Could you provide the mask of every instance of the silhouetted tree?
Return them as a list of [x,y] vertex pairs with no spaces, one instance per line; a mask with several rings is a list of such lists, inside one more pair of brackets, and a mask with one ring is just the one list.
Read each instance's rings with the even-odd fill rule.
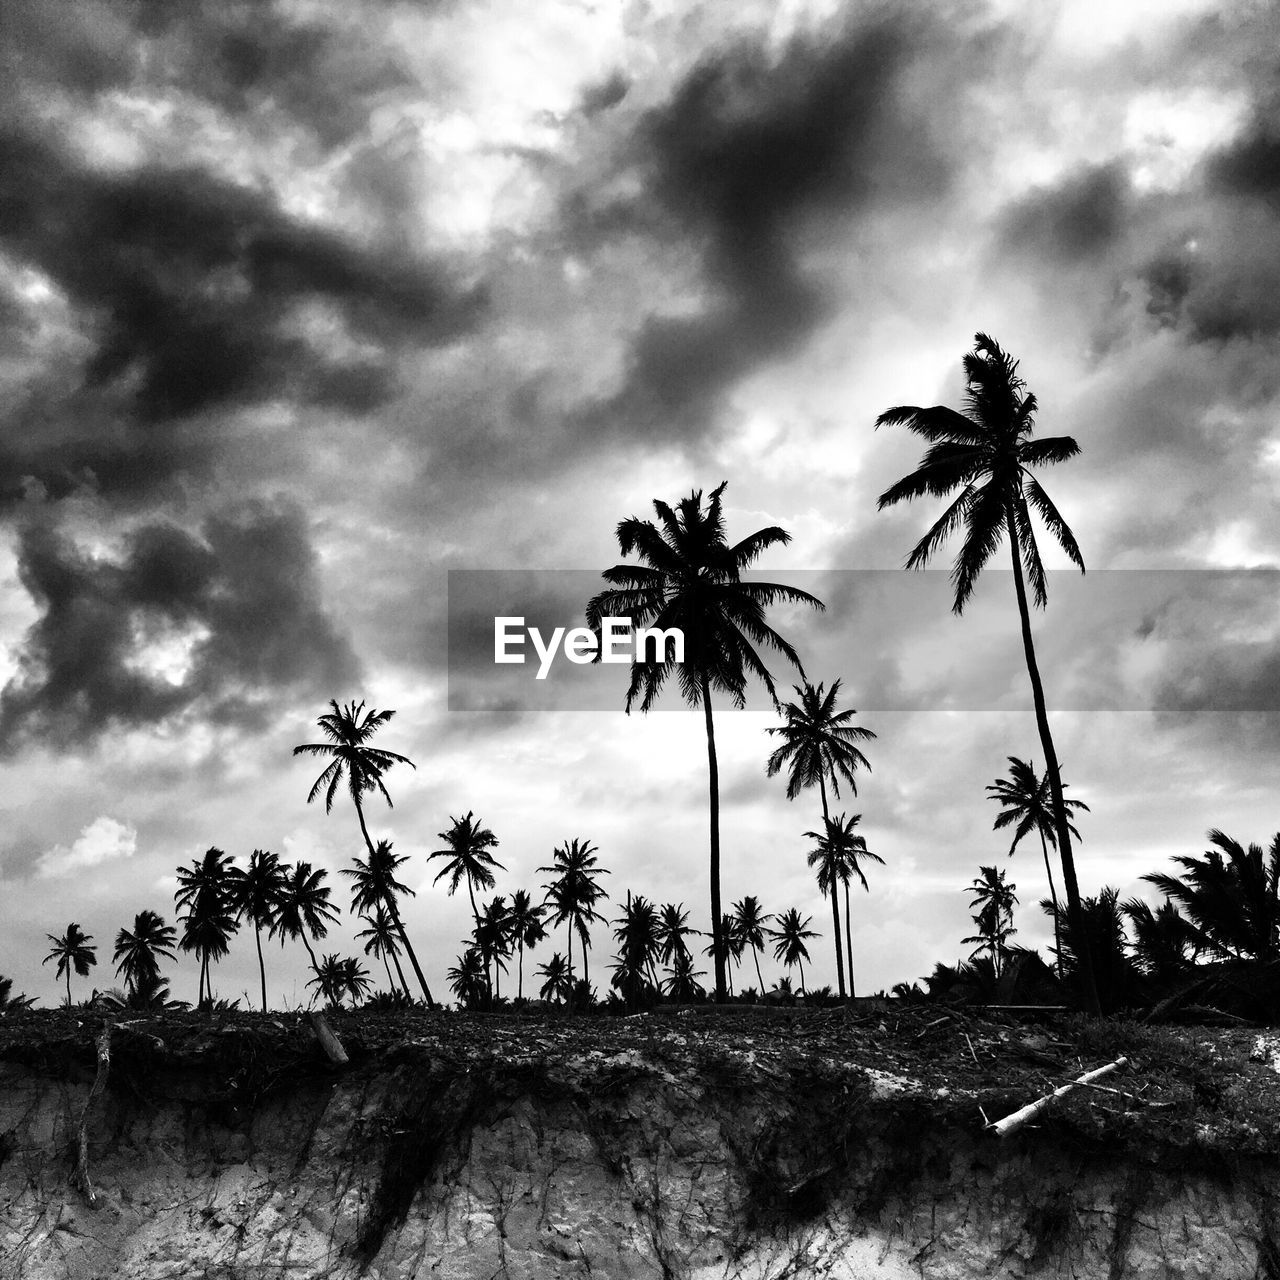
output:
[[469,810],[463,818],[451,818],[451,824],[447,831],[438,833],[439,838],[446,841],[446,847],[429,854],[428,861],[440,858],[445,860],[433,883],[438,883],[444,876],[449,876],[448,893],[452,897],[464,877],[467,884],[475,926],[479,926],[480,916],[475,897],[475,889],[492,890],[497,883],[492,870],[505,870],[490,851],[500,843],[493,832],[481,825]]
[[[378,904],[370,915],[364,915],[360,917],[367,927],[355,935],[357,940],[364,940],[364,953],[383,959],[390,990],[395,993],[402,993],[410,1002],[412,998],[398,959],[396,931],[394,925],[383,904]],[[391,961],[395,962],[396,974],[400,982],[392,975]]]
[[159,980],[159,966],[161,959],[175,961],[176,930],[154,911],[145,910],[136,914],[132,931],[122,928],[116,936],[113,959],[116,964],[115,974],[123,977],[127,989],[132,992],[154,980]]
[[42,964],[57,960],[55,975],[66,980],[67,1008],[71,1008],[70,977],[73,969],[77,976],[84,977],[97,962],[92,936],[85,934],[77,923],[71,922],[61,937],[50,934],[45,935],[53,945]]
[[[794,801],[803,789],[818,785],[824,823],[830,818],[825,782],[830,779],[833,796],[840,798],[839,781],[844,777],[853,795],[857,795],[856,770],[860,767],[870,771],[871,765],[855,743],[875,739],[874,732],[851,724],[856,710],[835,711],[841,680],[837,678],[827,692],[821,683],[816,688],[806,681],[795,689],[800,701],[783,704],[784,725],[769,728],[766,732],[782,737],[782,743],[770,756],[766,767],[769,778],[775,776],[785,767],[788,772],[787,798]],[[851,916],[849,896],[849,877],[845,877],[845,937],[849,976],[849,994],[853,991]],[[839,994],[845,995],[844,972],[839,973]]]
[[267,1009],[265,970],[261,942],[261,934],[263,927],[273,932],[285,885],[285,872],[276,854],[255,848],[246,868],[230,867],[227,876],[227,904],[238,920],[249,920],[253,925],[260,972],[262,1011]]
[[985,951],[990,958],[995,978],[1000,977],[1009,939],[1016,931],[1013,925],[1013,907],[1017,904],[1016,885],[1006,882],[1005,872],[993,866],[980,866],[980,876],[973,881],[967,890],[973,895],[970,906],[978,934],[961,939],[963,943],[977,943],[978,947],[970,956],[971,961]]
[[536,975],[544,980],[539,993],[541,1000],[555,1000],[562,1002],[571,996],[573,984],[571,967],[562,953],[554,952],[551,959],[538,968]]
[[210,847],[200,859],[177,871],[178,889],[175,893],[175,906],[186,913],[178,916],[183,929],[178,945],[183,952],[195,952],[199,958],[198,1004],[202,1006],[212,999],[210,964],[228,954],[230,939],[236,931],[235,915],[229,904],[229,874],[232,864],[232,858],[216,847]]
[[1182,911],[1197,950],[1220,959],[1244,959],[1265,963],[1280,959],[1280,832],[1274,837],[1267,851],[1254,842],[1246,848],[1220,830],[1214,828],[1207,834],[1212,847],[1200,857],[1178,856],[1172,860],[1182,869],[1181,874],[1153,873],[1141,878],[1154,885]]
[[328,925],[338,921],[338,913],[330,904],[331,889],[325,884],[327,873],[323,868],[314,868],[305,860],[295,864],[283,866],[277,906],[271,932],[279,935],[282,947],[286,940],[301,940],[308,954],[313,974],[317,966],[317,959],[311,944],[311,939],[320,940],[327,936]]
[[[1039,834],[1051,899],[1054,905],[1055,951],[1061,951],[1061,940],[1058,931],[1057,895],[1048,854],[1048,846],[1057,847],[1056,825],[1048,772],[1038,777],[1032,763],[1009,756],[1010,773],[1008,778],[999,778],[985,789],[1003,807],[992,825],[995,831],[1016,823],[1008,856],[1013,855],[1022,839],[1033,830]],[[1069,815],[1072,810],[1089,811],[1089,806],[1082,801],[1064,798],[1069,785],[1064,782],[1062,788],[1070,833],[1078,842],[1080,835]]]
[[[331,699],[331,711],[320,716],[317,723],[326,739],[324,743],[302,744],[293,748],[293,754],[326,757],[329,762],[314,783],[307,797],[309,804],[324,790],[326,813],[331,811],[334,795],[345,778],[372,866],[377,851],[367,828],[363,807],[363,795],[378,791],[392,808],[392,802],[383,782],[384,774],[397,763],[416,768],[407,757],[368,745],[373,735],[396,715],[392,710],[364,712],[364,702],[340,705]],[[394,899],[388,899],[386,903],[429,1007],[434,1008],[433,998],[406,933]]]
[[508,936],[511,943],[516,947],[518,959],[518,999],[522,998],[523,953],[526,948],[531,949],[546,937],[546,930],[543,922],[544,910],[542,905],[533,903],[530,894],[524,890],[518,890],[513,894],[507,920]]
[[[831,891],[837,939],[837,959],[839,959],[839,918],[836,910],[835,885],[837,881],[847,887],[855,875],[866,892],[869,886],[862,868],[862,859],[869,859],[884,866],[884,860],[867,847],[865,838],[854,830],[862,818],[860,814],[847,815],[840,813],[834,819],[826,818],[823,833],[807,832],[807,836],[818,841],[818,846],[809,854],[809,866],[819,866],[819,886],[824,892]],[[848,998],[853,999],[856,992],[851,948],[847,955],[849,974]],[[846,891],[846,913],[850,909]],[[846,937],[851,933],[846,926]]]
[[876,425],[903,425],[931,443],[918,469],[880,494],[879,509],[922,496],[943,497],[961,491],[912,551],[906,563],[908,568],[923,568],[950,534],[963,526],[965,538],[952,570],[955,613],[961,613],[981,572],[1001,543],[1007,537],[1037,726],[1047,766],[1056,831],[1068,901],[1068,913],[1075,921],[1080,942],[1079,973],[1086,1009],[1096,1014],[1100,1009],[1093,971],[1080,917],[1081,905],[1057,755],[1050,730],[1044,692],[1034,649],[1025,579],[1029,579],[1035,605],[1042,609],[1047,603],[1046,579],[1030,515],[1033,508],[1067,556],[1084,571],[1084,563],[1074,535],[1031,472],[1031,467],[1068,461],[1080,451],[1072,437],[1031,439],[1037,402],[1017,372],[1018,365],[987,334],[977,334],[974,351],[965,357],[967,417],[947,407],[898,406],[881,414]]
[[718,933],[722,917],[720,886],[719,785],[711,691],[726,695],[734,706],[744,707],[748,678],[758,677],[777,706],[773,680],[759,653],[762,646],[775,650],[804,674],[800,659],[790,644],[765,622],[765,610],[778,603],[803,603],[822,609],[822,603],[806,592],[782,584],[743,581],[741,576],[769,547],[790,542],[790,534],[778,527],[766,527],[731,545],[726,539],[722,508],[723,483],[712,492],[704,510],[701,491],[695,491],[672,508],[665,502],[654,500],[658,523],[633,517],[620,521],[616,533],[622,556],[637,554],[640,565],[617,565],[603,573],[610,588],[594,596],[587,606],[587,623],[599,633],[604,617],[629,618],[635,627],[678,628],[684,635],[684,661],[677,664],[671,651],[632,664],[626,711],[640,698],[640,711],[648,712],[670,674],[675,673],[685,702],[703,708],[708,756],[710,807],[710,895],[716,1000],[726,999],[725,950]]
[[486,983],[483,960],[478,949],[474,946],[468,948],[458,957],[457,964],[449,970],[446,976],[451,992],[462,1008],[477,1009],[483,1002],[486,994]]
[[820,935],[807,927],[813,922],[810,917],[801,918],[799,910],[792,908],[776,917],[779,927],[766,931],[775,944],[774,956],[788,968],[798,964],[799,968],[801,994],[805,994],[803,961],[810,959],[805,942]]
[[603,887],[595,883],[597,876],[611,873],[597,865],[597,850],[589,841],[574,838],[553,850],[553,864],[537,868],[538,874],[549,874],[554,878],[547,884],[544,906],[549,909],[551,926],[566,924],[568,928],[568,967],[572,975],[572,946],[574,930],[579,934],[583,955],[584,980],[589,982],[588,959],[587,954],[590,947],[589,926],[602,918],[595,909],[596,904],[609,896]]

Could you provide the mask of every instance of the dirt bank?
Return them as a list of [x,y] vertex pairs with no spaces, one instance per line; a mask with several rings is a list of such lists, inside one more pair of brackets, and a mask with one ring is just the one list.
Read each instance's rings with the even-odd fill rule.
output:
[[[0,1022],[0,1273],[15,1280],[308,1277],[711,1277],[1280,1276],[1280,1173],[1274,1117],[1280,1113],[1280,1078],[1252,1032],[1012,1022],[865,1005],[858,1013],[798,1014],[766,1010],[594,1020],[445,1014],[337,1015],[333,1021],[352,1057],[347,1069],[331,1068],[300,1017],[168,1015],[115,1030],[108,1087],[92,1104],[88,1150],[96,1207],[71,1183],[77,1126],[94,1077],[99,1016],[32,1012]],[[1063,1101],[1040,1126],[1001,1141],[983,1128],[991,1120],[1119,1052],[1135,1067]]]

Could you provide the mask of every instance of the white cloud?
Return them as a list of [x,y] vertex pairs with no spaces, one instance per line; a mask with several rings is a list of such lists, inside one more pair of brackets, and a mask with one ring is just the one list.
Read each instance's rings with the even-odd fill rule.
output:
[[103,814],[85,827],[70,847],[58,845],[42,854],[36,862],[37,874],[42,878],[62,876],[71,872],[103,863],[133,856],[137,846],[137,832],[135,828]]

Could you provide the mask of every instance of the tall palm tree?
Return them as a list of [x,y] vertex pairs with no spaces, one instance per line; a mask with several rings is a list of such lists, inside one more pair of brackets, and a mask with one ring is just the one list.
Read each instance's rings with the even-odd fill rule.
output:
[[112,959],[116,964],[115,973],[123,978],[130,993],[159,978],[159,966],[162,959],[175,961],[176,930],[154,911],[145,910],[136,914],[132,931],[122,928],[117,935]]
[[1196,949],[1220,959],[1245,959],[1266,963],[1280,959],[1280,832],[1273,839],[1267,851],[1254,842],[1246,848],[1217,828],[1207,833],[1212,848],[1201,857],[1176,856],[1173,861],[1182,868],[1182,874],[1152,873],[1141,878],[1155,886],[1182,911]]
[[439,838],[446,841],[446,848],[431,852],[428,861],[440,858],[446,860],[432,883],[438,883],[445,875],[449,876],[448,895],[453,896],[464,876],[468,887],[474,923],[479,927],[480,917],[475,896],[476,885],[483,890],[492,890],[497,882],[492,870],[505,870],[490,851],[499,844],[497,837],[468,811],[464,818],[452,818],[448,831],[438,833]]
[[[320,716],[317,723],[326,739],[324,743],[300,744],[293,749],[293,755],[324,756],[329,762],[314,783],[307,797],[308,804],[323,790],[325,794],[326,813],[330,812],[336,791],[345,778],[371,862],[375,856],[375,847],[366,824],[362,800],[366,793],[378,791],[392,808],[392,802],[383,782],[384,774],[396,764],[407,764],[412,768],[417,768],[406,756],[367,745],[373,735],[396,715],[392,710],[364,712],[364,702],[340,705],[331,699],[331,711]],[[433,999],[394,902],[390,901],[387,905],[429,1007],[434,1008]]]
[[980,866],[980,876],[973,881],[967,890],[973,895],[969,904],[978,930],[976,935],[964,938],[962,942],[979,944],[970,959],[985,951],[990,955],[995,975],[998,979],[1003,970],[1008,940],[1016,931],[1013,925],[1013,908],[1018,902],[1015,885],[1006,881],[1005,872],[993,866]]
[[842,812],[834,818],[826,819],[822,833],[810,832],[804,833],[816,841],[816,847],[808,854],[808,866],[818,867],[818,883],[821,891],[832,895],[838,962],[839,958],[839,917],[836,908],[836,884],[843,884],[846,890],[846,933],[850,948],[846,955],[849,973],[849,999],[854,998],[855,991],[849,920],[849,885],[855,875],[866,892],[870,890],[862,866],[861,859],[869,859],[884,866],[884,860],[867,848],[865,837],[854,831],[861,819],[860,813],[847,816]]
[[[402,989],[406,997],[412,1001],[412,996],[399,963],[395,927],[384,905],[378,904],[370,915],[361,916],[367,927],[355,935],[358,940],[364,940],[364,953],[383,959],[390,987],[393,992]],[[394,961],[399,987],[392,975],[390,961]]]
[[376,912],[379,905],[385,908],[395,927],[397,935],[419,979],[429,1008],[435,1009],[435,1003],[428,988],[404,927],[396,901],[398,895],[416,896],[414,891],[396,879],[395,873],[408,858],[393,853],[391,841],[381,840],[371,850],[367,861],[355,859],[355,869],[344,869],[340,872],[352,880],[352,909],[355,914],[367,916]]
[[316,967],[315,975],[306,985],[315,986],[323,999],[331,1005],[340,1007],[345,996],[351,996],[353,1008],[357,1001],[368,993],[371,985],[367,971],[357,958],[349,957],[341,958],[335,954],[327,954]]
[[322,868],[314,868],[306,860],[283,866],[279,898],[272,925],[272,931],[280,936],[282,947],[286,940],[301,940],[309,956],[313,973],[317,966],[316,956],[310,939],[321,940],[327,936],[328,925],[337,922],[339,915],[330,903],[331,889],[324,883],[328,873]]
[[535,904],[526,890],[517,890],[513,894],[507,918],[508,937],[517,949],[518,961],[518,999],[522,999],[523,952],[527,948],[532,948],[546,937],[546,930],[543,921],[544,908],[539,904]]
[[[1039,833],[1052,904],[1055,929],[1055,950],[1059,956],[1059,973],[1061,977],[1061,943],[1058,902],[1047,846],[1057,847],[1056,822],[1053,810],[1048,771],[1038,778],[1033,763],[1009,755],[1009,778],[999,778],[985,789],[1002,807],[993,824],[995,831],[1016,823],[1009,853],[1011,857],[1021,840],[1033,829]],[[1089,806],[1080,800],[1064,798],[1069,785],[1064,782],[1062,788],[1070,832],[1076,840],[1080,840],[1079,832],[1071,821],[1070,812],[1076,810],[1088,812]]]
[[799,965],[801,994],[806,995],[803,962],[810,959],[805,942],[820,935],[808,928],[812,921],[810,917],[801,918],[798,909],[792,908],[777,917],[779,928],[766,930],[775,945],[774,956],[788,968],[794,965]]
[[922,496],[943,497],[961,491],[910,553],[907,568],[923,568],[951,533],[963,525],[964,539],[950,575],[954,586],[953,612],[960,614],[973,591],[976,580],[1004,537],[1008,539],[1024,649],[1041,745],[1046,762],[1069,914],[1080,942],[1079,970],[1086,1009],[1096,1015],[1101,1011],[1081,913],[1081,902],[1057,755],[1050,729],[1044,692],[1034,649],[1027,592],[1029,579],[1036,608],[1047,605],[1046,579],[1031,518],[1033,508],[1061,548],[1083,573],[1085,565],[1073,534],[1031,471],[1031,467],[1068,461],[1080,451],[1072,437],[1032,438],[1037,402],[1017,372],[1018,364],[987,335],[978,333],[973,352],[965,356],[967,416],[947,407],[898,406],[881,413],[875,425],[903,425],[931,443],[917,469],[880,494],[879,509]]
[[[787,799],[795,800],[804,788],[818,785],[824,822],[830,817],[826,789],[828,778],[835,798],[840,796],[839,783],[843,776],[853,795],[857,795],[856,770],[861,767],[870,772],[871,766],[855,742],[874,740],[874,732],[850,723],[857,713],[853,708],[837,713],[835,709],[841,680],[837,678],[826,692],[822,683],[815,687],[807,681],[794,687],[800,701],[783,704],[784,725],[769,728],[766,732],[782,737],[782,744],[771,754],[767,763],[767,776],[774,777],[785,767],[788,771]],[[853,985],[849,890],[849,881],[845,878],[845,953],[848,958],[850,992]],[[844,982],[842,973],[839,990],[844,994]]]
[[285,872],[276,854],[254,848],[246,868],[232,866],[228,871],[227,904],[239,920],[249,920],[253,925],[260,972],[262,1010],[266,1013],[267,1001],[264,962],[261,943],[262,928],[274,933],[285,882]]
[[804,675],[802,664],[793,647],[765,622],[765,609],[779,603],[802,603],[821,609],[824,605],[809,593],[783,584],[742,580],[741,576],[768,548],[791,539],[781,527],[766,527],[731,545],[725,538],[721,483],[711,494],[704,510],[701,490],[679,501],[675,509],[656,499],[653,504],[659,523],[632,517],[620,521],[616,533],[622,555],[638,554],[640,565],[617,564],[602,575],[610,587],[592,598],[586,609],[587,623],[599,633],[605,617],[629,618],[634,627],[678,628],[684,634],[684,661],[678,664],[672,653],[633,663],[625,706],[628,714],[638,697],[641,713],[649,711],[669,675],[675,671],[683,700],[703,710],[709,773],[710,897],[716,1000],[726,999],[726,956],[719,934],[722,915],[720,884],[719,780],[711,691],[726,695],[734,706],[743,707],[749,677],[758,677],[777,706],[775,685],[760,653],[762,646],[775,650]]
[[765,989],[759,965],[759,954],[765,944],[766,922],[774,917],[769,914],[763,913],[757,897],[748,895],[734,905],[734,928],[744,945],[751,948],[759,985],[760,995],[763,999]]
[[177,871],[178,889],[175,893],[175,906],[186,911],[178,917],[184,928],[178,944],[180,950],[196,953],[199,959],[198,1005],[212,1000],[210,964],[228,954],[230,938],[236,930],[235,915],[228,902],[228,879],[232,864],[232,858],[216,847],[210,847],[200,859]]
[[567,964],[572,975],[572,954],[573,932],[578,932],[583,953],[584,979],[589,982],[588,953],[590,946],[589,926],[602,918],[595,909],[596,903],[609,896],[603,888],[595,883],[596,877],[611,872],[596,865],[598,849],[588,841],[574,838],[554,850],[552,865],[537,868],[538,874],[549,874],[554,878],[547,884],[544,905],[549,909],[551,925],[566,924],[568,929]]
[[51,934],[45,935],[53,945],[49,953],[41,963],[57,960],[55,973],[58,978],[66,977],[67,1009],[71,1009],[70,978],[73,968],[77,976],[86,977],[90,968],[96,965],[96,948],[92,944],[92,936],[85,934],[77,923],[71,922],[61,938]]

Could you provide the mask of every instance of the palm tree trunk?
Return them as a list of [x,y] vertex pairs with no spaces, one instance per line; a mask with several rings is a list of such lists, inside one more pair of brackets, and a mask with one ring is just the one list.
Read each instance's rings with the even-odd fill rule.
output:
[[759,949],[753,944],[752,946],[753,958],[757,973],[761,1000],[763,1000],[765,995],[765,990],[759,964]]
[[807,996],[805,985],[803,963],[802,959],[797,958],[797,963],[799,968],[801,991],[802,996]]
[[518,991],[517,1000],[522,999],[522,977],[523,955],[523,937],[518,937]]
[[1060,911],[1049,858],[1047,852],[1047,844],[1043,828],[1039,832],[1042,844],[1042,850],[1053,908],[1056,964],[1059,980],[1063,976],[1062,953],[1060,930]]
[[65,972],[67,1007],[69,1011],[72,1007],[70,989],[70,968],[69,965]]
[[[397,908],[391,895],[387,896],[387,905],[420,985],[429,1008],[434,1010],[436,1005],[412,947],[409,941]],[[362,834],[372,860],[376,856],[374,846],[369,835],[358,796],[352,796]]]
[[404,976],[403,971],[400,965],[397,952],[394,947],[390,947],[390,955],[393,963],[402,989],[406,997],[412,1001],[412,995],[408,984]]
[[1063,796],[1059,765],[1049,725],[1044,694],[1035,654],[1025,584],[1023,578],[1018,535],[1012,509],[1008,509],[1005,522],[1008,533],[1025,656],[1032,688],[1036,721],[1049,775],[1058,845],[1068,902],[1068,912],[1086,1012],[1093,1016],[1102,1016],[1094,970],[1086,933]]
[[262,1002],[262,1012],[267,1012],[267,1001],[265,979],[265,968],[261,946],[260,927],[255,919],[255,938],[260,970],[260,975]]
[[[837,889],[833,884],[832,893],[836,935],[837,963],[839,982],[839,993],[842,1000],[846,999],[846,993],[844,963],[840,954],[840,928],[838,911],[834,911]],[[849,977],[848,998],[852,998],[853,993],[852,954],[848,889],[847,879],[844,883],[846,897],[845,930]],[[819,781],[825,833],[829,815],[824,776],[820,772]]]
[[719,820],[718,768],[709,682],[706,671],[702,670],[700,674],[701,689],[706,731],[709,773],[710,883],[712,938],[715,978],[715,999],[718,1004],[726,1001],[726,970],[721,933],[720,856]]
[[832,905],[834,934],[839,991],[839,996],[842,1001],[846,1000],[845,976],[841,934],[841,922],[838,904],[839,888],[838,877],[834,877],[832,882],[830,895]]

